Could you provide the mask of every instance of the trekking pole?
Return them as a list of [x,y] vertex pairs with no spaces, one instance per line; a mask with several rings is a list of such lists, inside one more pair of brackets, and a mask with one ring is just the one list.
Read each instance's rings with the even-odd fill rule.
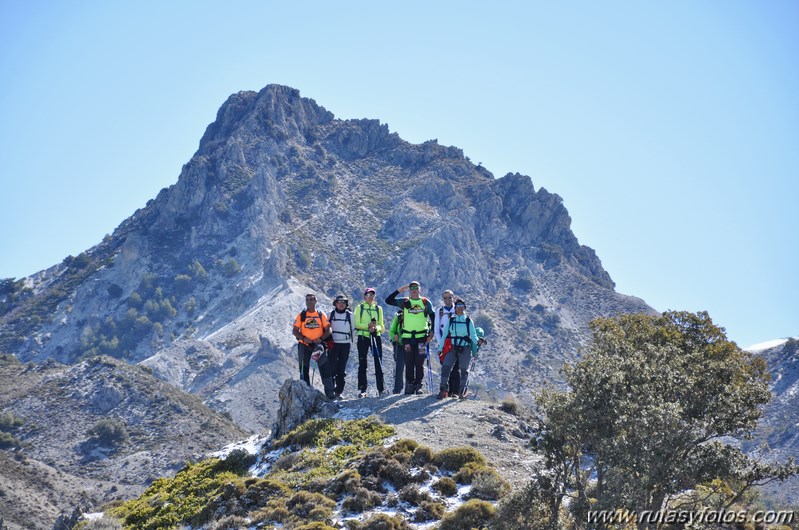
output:
[[426,353],[426,357],[428,372],[428,385],[429,393],[432,394],[433,392],[433,378],[431,365],[430,356],[429,342],[426,342],[425,347]]
[[297,354],[300,366],[300,380],[302,380],[303,373],[304,369],[304,359],[302,353],[300,349],[300,344],[298,341],[297,348]]
[[375,358],[376,365],[378,366],[381,373],[383,372],[382,367],[382,362],[380,357],[378,353],[378,349],[377,344],[376,337],[375,333],[370,335],[371,341],[371,346],[373,355]]
[[[478,349],[473,359],[469,368],[469,374],[470,374],[468,378],[462,394],[465,396],[467,395],[467,392],[472,379],[473,379],[472,373],[476,365],[478,359],[477,354],[481,350],[478,345]],[[475,399],[477,397],[475,393]]]
[[[466,396],[468,391],[469,386],[473,378],[472,371],[473,371],[477,361],[477,358],[475,358],[472,363],[469,369],[470,374],[464,387],[462,394],[464,396]],[[476,394],[475,397],[476,399]]]

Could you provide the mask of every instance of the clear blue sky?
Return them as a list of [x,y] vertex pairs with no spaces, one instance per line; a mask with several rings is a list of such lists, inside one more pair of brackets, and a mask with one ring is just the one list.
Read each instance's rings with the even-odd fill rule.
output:
[[741,346],[799,334],[799,212],[799,3],[794,0],[495,2],[359,2],[183,1],[0,1],[0,277],[25,277],[93,246],[162,189],[174,183],[218,109],[230,94],[275,83],[293,86],[341,118],[377,118],[406,140],[416,143],[435,138],[443,145],[454,145],[498,176],[517,171],[564,199],[580,242],[594,248],[622,293],[637,295],[657,309],[706,310]]

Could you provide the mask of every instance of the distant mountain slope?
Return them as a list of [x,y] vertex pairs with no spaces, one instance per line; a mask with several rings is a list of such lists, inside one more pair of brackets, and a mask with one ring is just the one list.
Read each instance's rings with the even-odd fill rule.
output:
[[[0,451],[0,481],[3,493],[0,497],[0,512],[4,515],[6,524],[19,524],[21,528],[51,528],[59,511],[70,512],[79,504],[87,508],[118,498],[127,498],[142,491],[151,480],[172,473],[195,455],[202,454],[244,437],[246,433],[225,418],[207,408],[196,398],[156,378],[145,369],[106,357],[100,357],[68,366],[50,362],[38,366],[22,364],[12,356],[0,356],[0,410],[5,416],[17,419],[19,424],[11,432],[20,443],[20,448]],[[99,424],[120,426],[128,438],[115,443],[103,443],[100,437],[89,433]]]
[[[19,282],[4,282],[0,326],[0,351],[17,354],[23,361],[51,358],[68,364],[85,355],[105,354],[132,362],[144,362],[160,376],[200,396],[217,409],[229,411],[238,422],[251,430],[269,426],[278,382],[296,370],[289,324],[304,305],[303,296],[309,289],[319,293],[324,308],[338,292],[356,302],[366,285],[377,287],[379,300],[413,278],[422,282],[425,293],[437,306],[441,291],[449,287],[466,300],[472,315],[490,334],[491,348],[484,364],[484,383],[498,393],[523,391],[542,382],[557,380],[563,360],[573,358],[587,335],[587,323],[594,317],[652,309],[639,299],[619,294],[593,250],[579,243],[570,228],[570,218],[560,198],[517,173],[496,180],[486,168],[472,164],[458,148],[440,146],[433,140],[417,145],[407,143],[376,120],[342,120],[293,89],[272,84],[261,91],[231,95],[205,133],[195,156],[185,165],[176,184],[162,191],[93,249]],[[254,390],[265,399],[252,400]]]
[[[764,357],[767,362],[772,378],[771,390],[774,397],[771,403],[767,406],[759,423],[753,441],[747,445],[753,451],[758,451],[762,445],[769,448],[775,459],[785,460],[789,458],[799,461],[799,398],[799,337],[774,341],[748,349]],[[773,498],[783,501],[787,500],[796,503],[799,498],[799,477],[794,477],[783,483],[774,483],[765,488]]]

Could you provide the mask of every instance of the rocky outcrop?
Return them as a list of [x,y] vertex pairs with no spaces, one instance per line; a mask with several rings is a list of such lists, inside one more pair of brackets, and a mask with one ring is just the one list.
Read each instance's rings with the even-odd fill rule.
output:
[[303,382],[289,379],[284,382],[279,392],[280,408],[277,415],[277,419],[273,431],[273,435],[275,439],[289,432],[306,421],[313,418],[332,418],[338,411],[338,407],[327,399],[324,394]]

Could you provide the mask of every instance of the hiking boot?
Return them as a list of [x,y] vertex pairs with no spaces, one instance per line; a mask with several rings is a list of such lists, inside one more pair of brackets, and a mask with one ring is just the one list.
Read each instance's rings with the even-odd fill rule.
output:
[[468,389],[465,389],[460,393],[460,397],[463,398],[467,397]]
[[378,393],[378,397],[383,397],[389,394],[388,393],[386,390],[380,390]]
[[415,395],[424,395],[425,392],[423,390],[419,389],[414,392]]
[[334,395],[334,399],[339,401],[344,399],[343,398],[341,394],[342,393],[337,393]]
[[367,396],[367,392],[364,390],[365,391],[360,391],[358,395],[359,398],[363,398]]
[[449,392],[441,390],[436,397],[440,400],[445,398],[448,397],[448,393]]

